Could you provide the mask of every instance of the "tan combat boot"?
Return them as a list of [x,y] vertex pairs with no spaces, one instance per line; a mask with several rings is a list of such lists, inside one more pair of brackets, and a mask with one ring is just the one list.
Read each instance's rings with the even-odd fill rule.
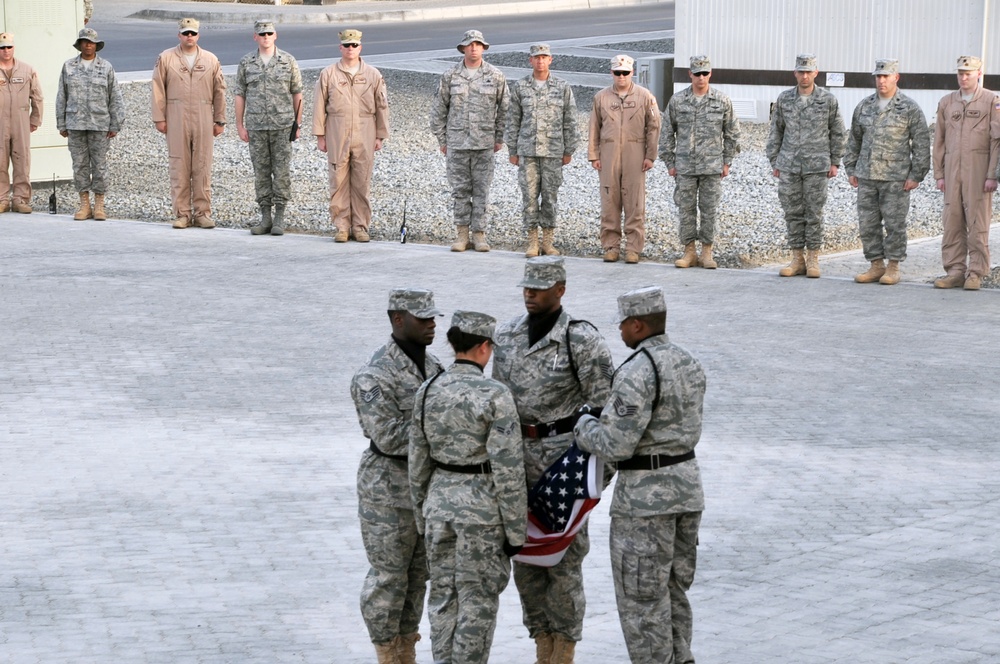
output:
[[11,203],[9,199],[0,200],[0,213],[5,213],[10,211],[11,207]]
[[105,195],[102,193],[95,193],[95,197],[93,211],[93,218],[96,220],[107,220],[107,216],[105,208]]
[[802,275],[806,273],[806,266],[803,254],[803,249],[792,249],[792,259],[790,263],[779,271],[779,276],[788,277]]
[[188,217],[184,216],[178,216],[172,223],[172,227],[176,229],[183,229],[189,227],[190,221]]
[[885,273],[879,280],[879,283],[885,285],[894,285],[898,283],[900,279],[899,266],[899,261],[895,260],[889,260]]
[[193,223],[197,227],[206,229],[210,229],[215,227],[215,223],[209,214],[205,214],[195,218]]
[[640,260],[640,255],[638,252],[630,251],[626,250],[625,255],[625,264],[637,264]]
[[538,635],[534,638],[536,645],[536,660],[535,664],[550,664],[554,646],[554,638],[552,634],[543,633]]
[[703,244],[701,255],[699,261],[702,267],[706,269],[715,269],[718,267],[717,262],[713,259],[712,250],[712,244]]
[[698,258],[695,243],[694,241],[686,243],[684,253],[681,258],[675,261],[675,266],[678,268],[686,268],[698,266]]
[[543,238],[541,248],[543,254],[549,256],[558,256],[562,254],[554,246],[554,228],[543,228],[542,231]]
[[419,633],[411,633],[413,634],[400,635],[397,646],[397,653],[399,664],[416,664],[416,660],[415,643],[421,639]]
[[970,275],[965,281],[963,286],[964,290],[980,290],[981,286],[981,278],[976,275]]
[[378,664],[400,664],[400,660],[398,656],[398,646],[401,638],[398,636],[387,644],[374,644],[377,656],[377,660]]
[[556,633],[553,637],[553,652],[550,660],[551,664],[573,664],[574,660],[575,646],[575,642],[564,638]]
[[457,239],[451,246],[451,251],[456,252],[461,252],[466,251],[469,247],[469,226],[456,226],[457,234]]
[[33,209],[28,201],[21,200],[15,199],[12,204],[11,208],[14,212],[24,214],[31,214],[33,211]]
[[472,233],[472,242],[474,250],[478,252],[487,252],[491,249],[485,237],[485,232],[481,231],[476,231]]
[[618,262],[620,255],[620,251],[616,248],[611,248],[606,250],[603,257],[603,262]]
[[79,205],[78,210],[73,217],[74,220],[86,220],[93,217],[93,213],[90,202],[89,191],[84,191],[79,193]]
[[964,275],[949,275],[936,279],[934,283],[934,288],[943,289],[948,289],[960,287],[964,285],[965,281]]
[[526,258],[538,257],[540,251],[539,247],[538,228],[534,227],[528,231],[528,245],[525,254]]
[[856,275],[854,279],[856,283],[873,283],[881,280],[886,271],[884,260],[881,258],[876,260],[872,260],[870,267],[866,272]]
[[370,241],[370,236],[366,228],[357,227],[354,231],[354,239],[358,242],[365,243]]
[[344,243],[348,242],[349,238],[349,231],[345,229],[337,229],[334,236],[334,241],[338,243]]
[[818,250],[808,249],[806,251],[806,276],[809,278],[819,278],[821,275],[818,262],[819,252]]

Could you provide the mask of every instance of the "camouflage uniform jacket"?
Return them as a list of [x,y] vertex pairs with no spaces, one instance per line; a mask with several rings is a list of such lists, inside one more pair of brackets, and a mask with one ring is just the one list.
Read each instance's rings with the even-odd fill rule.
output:
[[[600,333],[590,323],[580,322],[570,325],[571,317],[564,309],[549,333],[529,348],[528,314],[524,314],[498,326],[494,338],[493,377],[506,385],[513,394],[520,420],[523,424],[548,423],[573,415],[583,404],[599,406],[606,402],[610,393],[613,361],[609,348]],[[542,439],[524,439],[527,481],[533,484],[549,465],[555,461],[572,443],[572,434],[568,433]],[[572,364],[567,344],[567,331],[572,354]]]
[[673,95],[667,105],[662,124],[660,157],[669,169],[675,169],[682,175],[703,175],[722,174],[724,164],[729,166],[740,151],[739,141],[740,131],[730,97],[710,87],[705,96],[699,100],[690,88]]
[[[633,355],[620,366],[615,375],[611,395],[599,419],[589,416],[582,416],[575,428],[576,441],[580,448],[597,454],[608,461],[621,461],[636,455],[664,454],[674,456],[693,451],[701,435],[703,403],[706,386],[706,378],[699,361],[682,348],[671,343],[664,333],[642,340]],[[612,516],[642,517],[704,510],[704,499],[697,460],[691,460],[654,470],[620,470],[610,511]],[[654,357],[660,380],[658,405],[653,409],[656,392],[656,376],[649,358],[640,349],[646,349]]]
[[430,120],[430,127],[441,147],[446,147],[450,150],[478,150],[493,149],[495,144],[503,143],[504,126],[509,100],[509,94],[504,75],[500,70],[483,61],[479,68],[467,69],[462,62],[445,72],[441,77]]
[[84,18],[85,22],[89,22],[92,16],[93,12],[93,0],[83,0]]
[[[409,478],[418,531],[423,532],[426,519],[473,525],[502,526],[510,543],[516,545],[524,544],[527,515],[527,495],[522,448],[516,409],[510,391],[499,382],[483,375],[479,366],[460,360],[435,380],[427,380],[417,393],[410,436],[409,459]],[[479,464],[487,461],[491,464],[491,473],[458,473],[435,468],[435,462],[459,465]]]
[[56,118],[57,130],[98,131],[120,132],[125,120],[125,108],[122,93],[119,87],[114,69],[106,59],[96,56],[89,67],[84,66],[81,57],[77,56],[65,62],[61,70],[56,99]]
[[[424,378],[419,369],[391,337],[389,342],[375,350],[364,366],[355,373],[351,383],[351,393],[363,432],[383,453],[394,455],[406,455],[408,451],[410,424],[415,395]],[[406,463],[377,455],[367,449],[363,454],[358,475],[358,501],[405,509],[412,509]],[[427,352],[424,370],[428,379],[443,370],[439,360]]]
[[854,112],[844,162],[848,175],[870,180],[885,181],[922,181],[930,168],[930,134],[926,118],[918,104],[898,91],[889,102],[885,110],[879,110],[878,95],[874,93],[859,103]]
[[567,82],[550,75],[543,86],[536,87],[532,73],[515,82],[511,87],[505,139],[510,155],[538,157],[561,157],[574,154],[579,142],[579,134],[576,118],[576,106],[571,87]]
[[244,125],[247,130],[272,130],[291,128],[295,118],[295,111],[292,96],[303,91],[302,77],[296,59],[288,53],[277,48],[267,64],[261,59],[258,49],[242,57],[236,73],[235,95],[245,99]]
[[800,101],[797,87],[780,92],[774,107],[766,149],[766,154],[773,169],[794,174],[802,174],[828,172],[831,166],[839,165],[844,152],[845,136],[846,131],[839,112],[839,105],[836,97],[826,90],[816,86],[812,94]]

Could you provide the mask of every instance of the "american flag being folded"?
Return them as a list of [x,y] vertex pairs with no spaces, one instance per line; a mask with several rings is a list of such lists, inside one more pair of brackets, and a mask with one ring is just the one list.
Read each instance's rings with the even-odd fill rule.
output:
[[603,481],[603,462],[597,456],[581,450],[574,442],[570,448],[544,472],[528,494],[528,518],[526,543],[522,551],[512,559],[518,562],[543,567],[553,567],[561,561],[576,534],[586,522],[590,512],[600,499]]

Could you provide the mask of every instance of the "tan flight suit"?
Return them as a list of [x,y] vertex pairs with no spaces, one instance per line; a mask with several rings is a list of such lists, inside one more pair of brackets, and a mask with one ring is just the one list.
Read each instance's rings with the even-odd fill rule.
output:
[[152,116],[154,122],[166,121],[172,201],[175,215],[192,220],[211,215],[211,174],[214,144],[214,122],[225,122],[225,86],[219,61],[215,55],[199,47],[192,71],[188,67],[187,61],[179,46],[161,53],[154,68],[152,83]]
[[990,273],[989,230],[992,214],[992,193],[983,192],[985,180],[997,178],[996,170],[1000,153],[1000,95],[980,87],[969,103],[963,102],[960,91],[949,93],[938,104],[933,151],[934,180],[945,179],[943,220],[942,261],[949,276],[986,276]]
[[[11,193],[11,178],[13,180],[13,200],[30,206],[32,190],[30,183],[30,143],[31,125],[40,126],[43,109],[42,90],[35,71],[31,66],[15,58],[10,76],[0,68],[0,201],[7,201]],[[13,178],[7,170],[13,162]]]
[[325,68],[317,81],[314,98],[313,135],[326,137],[329,172],[330,202],[329,208],[331,220],[338,232],[361,229],[367,232],[371,218],[369,195],[374,162],[374,148],[376,139],[386,140],[389,135],[389,114],[385,82],[379,71],[361,60],[358,72],[353,76],[344,70],[339,61]]
[[595,94],[590,121],[588,160],[601,160],[599,175],[601,203],[601,222],[600,239],[603,250],[618,249],[621,241],[622,213],[624,208],[626,244],[625,250],[641,253],[644,247],[645,187],[645,174],[642,169],[644,159],[656,160],[660,129],[660,114],[655,97],[646,89],[634,84],[622,100],[611,86]]

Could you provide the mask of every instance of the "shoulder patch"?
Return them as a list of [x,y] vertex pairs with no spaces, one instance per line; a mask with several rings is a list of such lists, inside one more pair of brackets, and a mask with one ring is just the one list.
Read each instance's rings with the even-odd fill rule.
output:
[[378,384],[370,390],[362,392],[361,395],[362,398],[365,403],[371,403],[381,398],[382,394],[381,388]]
[[512,434],[518,426],[518,422],[512,422],[506,427],[498,424],[494,427],[496,431],[505,436]]
[[613,406],[616,413],[619,417],[630,417],[634,415],[639,411],[637,406],[626,405],[622,400],[621,397],[616,397]]

